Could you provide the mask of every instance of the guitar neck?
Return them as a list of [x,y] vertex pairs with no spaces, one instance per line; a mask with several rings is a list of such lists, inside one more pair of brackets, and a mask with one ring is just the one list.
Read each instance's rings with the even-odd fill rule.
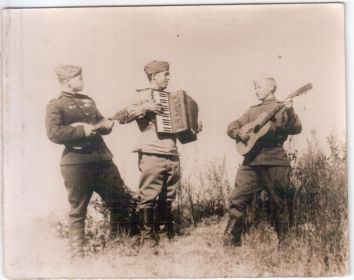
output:
[[124,109],[122,110],[121,110],[114,114],[114,116],[110,118],[107,119],[111,120],[114,120],[119,121],[126,117],[127,113],[127,111],[128,110]]
[[260,124],[260,128],[262,127],[270,120],[285,106],[285,102],[288,100],[305,93],[313,87],[311,83],[309,83],[304,86],[300,88],[291,94],[282,102],[270,112],[267,116]]
[[262,127],[276,115],[281,109],[285,106],[284,103],[281,103],[270,112],[265,119],[261,122],[260,126]]

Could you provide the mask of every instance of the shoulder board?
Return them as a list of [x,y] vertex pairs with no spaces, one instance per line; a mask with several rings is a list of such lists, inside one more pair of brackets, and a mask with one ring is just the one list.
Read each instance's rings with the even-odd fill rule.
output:
[[141,92],[149,90],[151,90],[151,88],[144,88],[142,89],[136,89],[137,92]]
[[72,98],[73,96],[73,95],[68,93],[62,92],[64,93],[60,93],[62,94],[58,97],[61,98],[65,97]]
[[87,95],[83,94],[76,94],[74,97],[82,98],[87,99],[91,99],[92,101],[92,98]]
[[62,96],[57,97],[59,98],[54,98],[49,101],[49,103],[51,103],[58,102]]
[[257,107],[263,104],[261,103],[254,105],[249,108],[252,108]]

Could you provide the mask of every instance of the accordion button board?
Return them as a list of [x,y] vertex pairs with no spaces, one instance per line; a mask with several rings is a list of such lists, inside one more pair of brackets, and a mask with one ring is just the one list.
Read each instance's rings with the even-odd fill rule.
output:
[[159,115],[156,115],[156,130],[159,135],[175,135],[182,144],[194,141],[197,139],[198,118],[198,106],[196,102],[182,90],[172,93],[154,90],[152,90],[152,97],[156,102],[161,104],[163,109],[163,113]]

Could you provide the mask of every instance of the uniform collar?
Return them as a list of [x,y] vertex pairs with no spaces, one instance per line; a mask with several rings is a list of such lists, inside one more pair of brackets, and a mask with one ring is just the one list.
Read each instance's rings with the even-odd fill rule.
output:
[[77,93],[74,93],[62,91],[60,96],[62,97],[63,96],[71,98],[79,98],[86,97],[86,95],[81,94]]
[[270,98],[272,99],[268,99],[262,102],[261,104],[265,105],[268,104],[275,102],[276,102],[276,98],[274,97]]

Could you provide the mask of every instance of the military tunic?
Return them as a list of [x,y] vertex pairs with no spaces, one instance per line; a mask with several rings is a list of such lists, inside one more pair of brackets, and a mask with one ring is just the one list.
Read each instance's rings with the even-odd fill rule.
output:
[[47,107],[46,125],[48,138],[53,142],[59,144],[63,144],[65,148],[62,155],[61,161],[61,165],[72,164],[81,164],[95,162],[105,160],[111,160],[113,156],[105,144],[101,135],[105,135],[110,133],[112,129],[101,129],[97,135],[86,137],[84,131],[83,125],[74,126],[71,124],[82,123],[96,124],[105,118],[97,109],[94,101],[86,95],[78,94],[62,93],[58,98],[50,101]]
[[151,90],[148,89],[140,93],[132,103],[124,109],[130,117],[121,119],[119,123],[129,123],[135,119],[141,132],[139,139],[138,145],[135,151],[139,153],[139,160],[138,164],[141,174],[139,188],[140,209],[147,208],[151,208],[155,207],[158,199],[160,204],[171,203],[175,198],[177,188],[180,182],[180,164],[176,142],[176,137],[172,135],[159,136],[156,132],[155,121],[155,113],[151,112],[146,112],[144,103],[152,101]]
[[[288,136],[300,133],[302,128],[301,123],[293,108],[288,109],[282,108],[271,121],[271,128],[269,132],[258,140],[254,148],[250,153],[246,154],[244,160],[237,173],[235,183],[235,188],[230,197],[230,215],[237,217],[242,217],[256,194],[264,190],[269,194],[274,206],[275,212],[275,227],[278,232],[285,227],[282,226],[287,223],[289,218],[288,210],[290,163],[289,159],[283,147],[283,143],[287,140]],[[238,139],[238,134],[242,126],[253,121],[263,112],[269,113],[280,104],[275,98],[273,98],[262,103],[252,107],[238,119],[232,122],[227,129],[227,134],[233,139]]]

